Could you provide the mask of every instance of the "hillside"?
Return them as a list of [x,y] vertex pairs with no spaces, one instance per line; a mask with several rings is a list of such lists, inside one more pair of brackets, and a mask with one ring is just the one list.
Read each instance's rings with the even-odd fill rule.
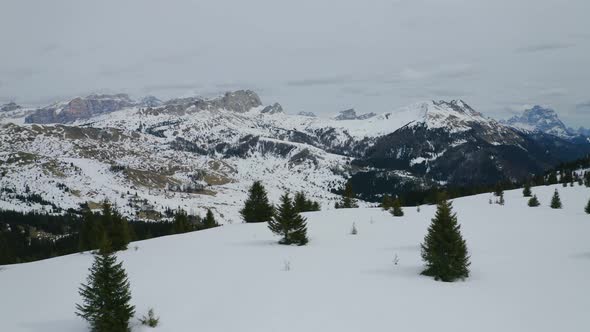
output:
[[[303,191],[326,208],[331,207],[338,198],[334,193],[351,177],[361,198],[378,201],[383,194],[401,194],[441,185],[468,185],[491,184],[505,180],[517,181],[536,173],[540,173],[562,162],[576,159],[590,152],[590,145],[585,139],[573,142],[549,134],[524,131],[507,126],[485,116],[461,100],[422,102],[381,114],[350,115],[331,119],[286,113],[278,103],[265,106],[255,92],[247,90],[237,90],[212,99],[193,97],[160,101],[152,97],[136,101],[122,94],[80,97],[35,110],[14,109],[10,116],[0,117],[0,208],[24,211],[36,210],[57,212],[77,208],[86,201],[92,207],[109,198],[125,216],[148,220],[160,220],[162,211],[180,208],[202,215],[210,207],[221,222],[230,223],[239,221],[238,208],[253,180],[263,180],[271,193],[277,194],[285,190]],[[16,198],[33,192],[59,208],[55,211],[49,205],[33,204]]]
[[[587,313],[590,301],[587,290],[590,273],[590,217],[582,211],[590,195],[590,189],[579,185],[565,188],[558,186],[533,187],[543,206],[530,209],[519,190],[505,192],[506,206],[489,205],[490,194],[455,199],[454,204],[471,256],[471,277],[463,282],[443,283],[418,275],[422,267],[419,247],[434,212],[435,206],[422,206],[420,213],[413,207],[405,207],[406,217],[395,218],[377,208],[333,210],[307,214],[311,243],[304,247],[279,246],[265,224],[235,224],[204,231],[132,243],[129,250],[118,254],[130,276],[134,304],[140,317],[152,306],[161,317],[161,326],[153,331],[270,331],[431,331],[435,329],[471,332],[476,331],[560,331],[581,332],[590,330]],[[66,256],[32,263],[2,267],[0,271],[0,330],[15,332],[27,331],[66,332],[83,330],[86,324],[74,315],[74,303],[78,302],[77,287],[85,278],[93,257],[89,253]],[[555,187],[560,191],[564,209],[551,210],[547,205]],[[358,226],[358,236],[349,235],[353,221]],[[132,331],[152,331],[136,326]],[[396,254],[399,258],[399,265],[392,263]],[[290,262],[290,270],[285,272],[285,262]]]

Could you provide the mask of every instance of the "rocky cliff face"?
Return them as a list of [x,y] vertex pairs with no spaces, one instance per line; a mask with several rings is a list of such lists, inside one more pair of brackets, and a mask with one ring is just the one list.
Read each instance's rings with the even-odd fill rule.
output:
[[114,112],[124,108],[136,105],[136,103],[125,94],[117,94],[115,95],[92,95],[85,97],[78,97],[66,103],[59,103],[38,110],[25,118],[25,123],[36,123],[40,124],[57,123],[67,123],[82,119],[88,119],[97,115]]
[[352,108],[340,112],[337,116],[334,117],[335,120],[340,120],[338,121],[345,120],[363,120],[371,118],[377,115],[374,113],[367,113],[359,115],[357,115],[356,111]]
[[21,106],[13,102],[11,102],[0,106],[0,112],[9,112],[21,109]]
[[273,114],[282,113],[284,112],[282,107],[279,103],[275,103],[272,105],[267,106],[260,112],[263,114]]
[[518,128],[535,132],[539,132],[553,135],[564,138],[568,138],[573,135],[559,118],[555,110],[549,108],[545,108],[537,105],[530,109],[525,110],[521,115],[517,115],[503,122],[508,125]]

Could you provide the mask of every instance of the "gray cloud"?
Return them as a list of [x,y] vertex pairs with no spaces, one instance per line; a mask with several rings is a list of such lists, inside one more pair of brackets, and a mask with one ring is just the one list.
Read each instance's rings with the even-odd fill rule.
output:
[[537,44],[521,47],[516,49],[516,52],[521,53],[532,53],[550,51],[570,48],[575,46],[575,44],[569,43],[556,42],[554,43],[547,43]]
[[[415,102],[437,98],[462,98],[484,114],[507,114],[505,101],[522,104],[550,104],[569,121],[590,123],[579,111],[575,119],[576,102],[587,100],[590,79],[590,44],[587,14],[590,10],[590,0],[563,1],[555,8],[555,0],[374,0],[370,1],[306,0],[283,2],[268,0],[230,1],[203,0],[199,1],[172,0],[168,1],[119,0],[87,1],[53,0],[37,2],[34,12],[27,1],[4,1],[2,10],[9,13],[0,20],[0,34],[0,45],[7,45],[0,53],[0,95],[13,97],[25,104],[41,100],[56,100],[105,88],[114,92],[122,91],[134,95],[153,94],[163,99],[193,94],[208,95],[232,89],[249,88],[257,90],[264,102],[280,102],[286,110],[311,111],[321,115],[352,106],[361,112],[386,112]],[[522,17],[534,17],[534,22],[551,22],[547,24],[533,24]]]
[[287,86],[302,87],[307,87],[321,85],[335,85],[347,83],[351,82],[351,78],[346,76],[339,76],[335,77],[331,77],[319,78],[307,79],[287,81]]
[[578,111],[586,110],[590,110],[590,101],[585,102],[579,103],[575,105],[575,109]]

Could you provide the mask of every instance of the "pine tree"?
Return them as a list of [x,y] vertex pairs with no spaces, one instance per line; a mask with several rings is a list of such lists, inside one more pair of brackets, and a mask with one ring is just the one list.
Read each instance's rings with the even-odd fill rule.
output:
[[523,196],[526,197],[531,197],[532,193],[531,191],[531,187],[530,183],[527,182],[524,187],[523,192]]
[[189,222],[187,213],[184,210],[180,209],[175,212],[172,228],[174,234],[179,234],[188,232],[192,230],[192,228]]
[[387,195],[384,195],[381,206],[383,209],[387,211],[388,210],[393,206],[393,201],[390,195],[385,194]]
[[399,217],[404,215],[404,213],[399,198],[396,198],[392,203],[392,207],[391,214],[394,216]]
[[357,235],[358,233],[358,231],[356,227],[356,224],[353,222],[351,230],[351,233],[349,234],[353,235]]
[[504,192],[503,194],[503,189],[501,185],[499,184],[497,184],[495,188],[494,194],[496,197],[500,197],[503,196]]
[[126,250],[128,244],[131,240],[131,235],[128,223],[126,219],[122,217],[120,213],[115,210],[112,214],[112,225],[108,235],[112,245],[113,251]]
[[90,209],[84,209],[83,214],[83,218],[78,235],[79,233],[79,251],[85,251],[99,249],[102,242],[105,240],[106,236],[105,230],[99,218],[94,215]]
[[203,223],[205,228],[210,228],[217,227],[218,225],[211,210],[209,209],[208,208],[205,219]]
[[462,237],[456,215],[452,211],[452,204],[447,201],[443,201],[438,204],[436,214],[429,228],[423,244],[421,246],[422,251],[421,255],[426,264],[426,268],[422,273],[423,275],[432,276],[437,280],[441,280],[446,282],[450,282],[468,277],[470,263],[467,248],[465,241]]
[[268,200],[267,194],[265,189],[260,181],[255,181],[249,191],[249,196],[245,203],[244,208],[240,212],[241,215],[245,222],[251,223],[258,222],[265,222],[271,220],[274,212],[272,206]]
[[336,208],[358,208],[358,204],[356,202],[355,195],[353,190],[352,185],[349,180],[345,186],[345,189],[341,203],[336,203]]
[[298,212],[305,212],[309,210],[308,200],[307,199],[304,193],[305,192],[297,192],[294,196],[293,203],[294,205],[294,209]]
[[291,245],[289,244],[305,245],[308,241],[307,236],[306,219],[299,214],[294,208],[293,203],[287,192],[281,198],[281,204],[277,209],[276,213],[268,223],[269,229],[274,233],[283,237],[279,242],[281,244]]
[[557,189],[555,189],[555,191],[551,201],[550,207],[554,209],[560,209],[562,208],[562,204]]
[[585,208],[585,212],[588,214],[590,214],[590,200],[589,200]]
[[529,199],[528,204],[528,206],[531,207],[538,207],[540,204],[536,195],[534,195]]
[[312,199],[307,199],[304,192],[300,191],[302,192],[297,192],[294,196],[293,202],[295,210],[299,213],[304,212],[314,211],[318,211],[320,210],[319,205],[319,203],[311,200]]
[[129,332],[129,320],[133,317],[135,308],[129,303],[131,299],[130,286],[126,273],[121,263],[117,263],[115,256],[106,240],[99,253],[95,255],[93,264],[89,271],[90,273],[87,279],[87,284],[82,284],[78,292],[83,299],[83,304],[76,304],[76,314],[89,322],[92,331],[97,332]]
[[551,172],[549,175],[547,182],[549,185],[553,185],[558,183],[557,175],[556,172]]

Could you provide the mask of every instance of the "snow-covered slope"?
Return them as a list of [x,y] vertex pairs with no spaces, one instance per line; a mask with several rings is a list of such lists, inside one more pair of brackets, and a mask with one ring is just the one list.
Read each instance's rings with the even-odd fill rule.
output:
[[[418,275],[422,269],[420,246],[435,210],[435,206],[422,206],[421,213],[410,207],[405,208],[406,217],[395,218],[379,209],[348,209],[307,213],[311,241],[307,247],[280,246],[265,224],[235,224],[209,230],[132,243],[129,250],[118,254],[129,274],[138,318],[152,306],[161,318],[161,325],[153,331],[265,332],[284,331],[430,331],[437,330],[463,332],[552,332],[556,331],[583,332],[590,330],[587,310],[590,306],[588,279],[590,275],[590,217],[583,212],[590,190],[586,187],[533,187],[542,204],[539,208],[528,208],[520,190],[506,192],[506,206],[488,204],[489,194],[457,199],[454,204],[471,257],[471,276],[465,282],[443,283]],[[32,263],[2,267],[0,271],[0,330],[13,332],[30,331],[58,332],[83,331],[86,323],[74,315],[74,304],[80,300],[76,289],[84,280],[93,257],[86,252]],[[548,204],[554,188],[560,191],[564,208],[560,210],[549,209]],[[349,235],[353,221],[357,225],[358,235]],[[132,331],[152,331],[135,325]],[[393,263],[396,254],[399,259],[398,266]],[[290,264],[290,271],[285,271],[285,263]]]
[[303,190],[326,207],[332,206],[337,197],[331,191],[341,187],[350,175],[362,171],[375,171],[396,183],[382,187],[395,194],[399,184],[414,179],[405,189],[421,189],[429,183],[479,184],[523,177],[590,152],[590,145],[586,141],[582,148],[554,137],[532,137],[484,116],[460,100],[417,103],[394,111],[372,116],[353,116],[349,121],[287,114],[277,102],[265,107],[255,92],[240,89],[212,99],[194,97],[161,101],[151,97],[137,103],[124,94],[94,95],[55,104],[36,111],[25,118],[29,123],[23,124],[24,113],[0,115],[0,190],[0,207],[22,210],[39,209],[43,207],[14,199],[28,189],[63,209],[76,208],[83,202],[97,203],[105,197],[113,201],[128,216],[156,216],[167,208],[183,208],[200,214],[212,207],[222,222],[236,222],[238,206],[252,180],[263,180],[270,191]]

